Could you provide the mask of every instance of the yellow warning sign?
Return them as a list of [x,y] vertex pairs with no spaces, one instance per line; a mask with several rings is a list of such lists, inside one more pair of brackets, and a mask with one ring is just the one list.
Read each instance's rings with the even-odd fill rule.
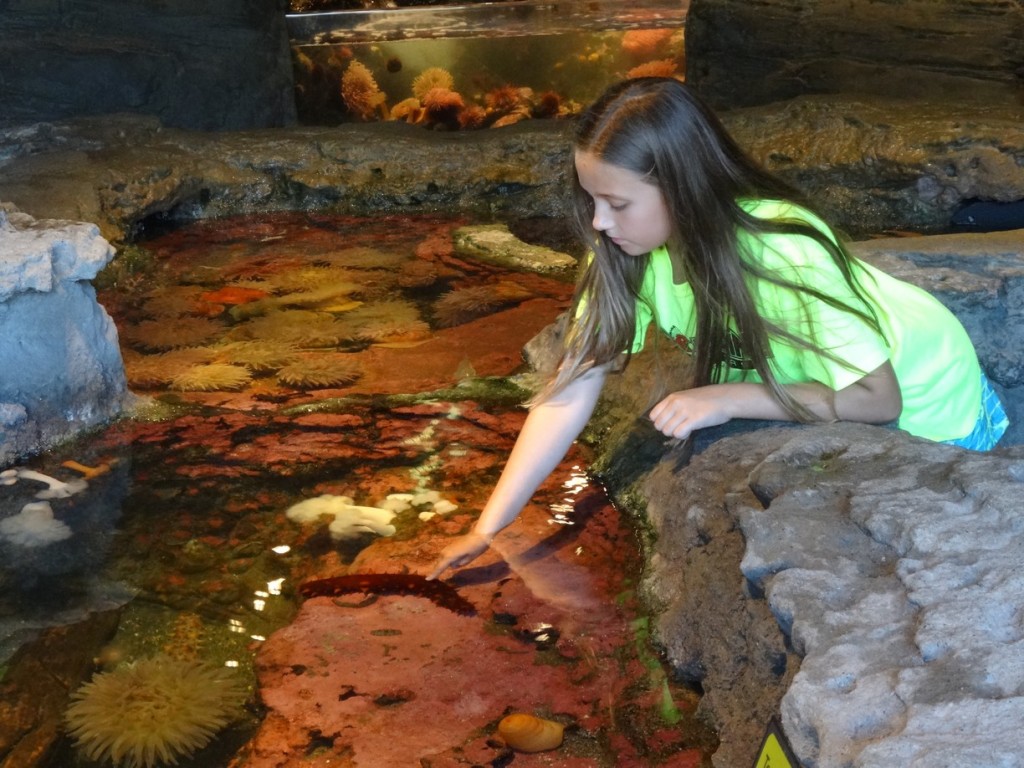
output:
[[799,764],[794,757],[777,722],[773,720],[769,725],[753,768],[800,768]]

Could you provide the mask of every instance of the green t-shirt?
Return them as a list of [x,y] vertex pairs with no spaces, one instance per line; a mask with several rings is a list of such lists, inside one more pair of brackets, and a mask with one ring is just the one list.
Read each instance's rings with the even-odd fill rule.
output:
[[[890,359],[902,391],[903,407],[898,426],[912,434],[937,441],[956,439],[971,433],[980,413],[980,369],[972,342],[955,316],[926,291],[897,279],[857,259],[854,272],[873,304],[884,335],[880,335],[861,319],[809,296],[760,280],[751,280],[754,299],[761,316],[829,350],[850,366],[774,338],[770,340],[772,370],[781,384],[817,381],[839,391]],[[855,307],[861,304],[826,251],[812,239],[800,236],[740,232],[740,245],[751,261],[795,282],[806,284]],[[641,349],[655,309],[658,326],[674,340],[691,346],[696,324],[693,295],[689,284],[675,284],[668,251],[663,247],[652,252],[637,306],[637,329],[633,351]],[[826,224],[805,209],[778,201],[752,201],[743,206],[757,218],[801,220],[832,236]],[[725,381],[761,381],[756,372],[734,359],[727,369]]]

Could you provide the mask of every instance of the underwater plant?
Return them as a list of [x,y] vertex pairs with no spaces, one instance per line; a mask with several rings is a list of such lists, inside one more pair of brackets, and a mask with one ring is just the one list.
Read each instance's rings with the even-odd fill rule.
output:
[[220,731],[239,715],[243,698],[243,689],[238,679],[225,669],[194,661],[184,661],[161,655],[99,673],[74,693],[66,714],[68,732],[81,752],[91,760],[107,760],[126,768],[152,768],[159,765],[172,764],[202,748]]

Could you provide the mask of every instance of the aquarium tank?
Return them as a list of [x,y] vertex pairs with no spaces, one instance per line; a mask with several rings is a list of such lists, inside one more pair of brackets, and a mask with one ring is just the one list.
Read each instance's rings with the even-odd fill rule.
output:
[[555,119],[574,115],[616,80],[650,75],[684,77],[684,26],[688,0],[510,0],[504,2],[335,9],[331,4],[296,0],[287,18],[294,66],[298,120],[305,125],[333,125],[349,122],[401,121],[434,130],[466,130],[499,127],[530,119]]

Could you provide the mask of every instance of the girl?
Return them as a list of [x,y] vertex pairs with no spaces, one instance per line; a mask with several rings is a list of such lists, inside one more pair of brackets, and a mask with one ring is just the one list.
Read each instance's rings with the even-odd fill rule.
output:
[[512,522],[550,471],[556,466],[589,419],[608,371],[642,347],[651,321],[693,355],[694,387],[665,396],[649,413],[654,426],[668,437],[686,438],[696,429],[719,425],[735,418],[823,422],[846,420],[877,424],[893,422],[913,435],[979,450],[991,449],[1009,425],[1005,412],[981,371],[971,342],[958,320],[931,295],[853,258],[797,192],[761,169],[741,151],[716,118],[685,84],[673,79],[639,78],[615,85],[581,116],[576,133],[573,183],[578,227],[592,252],[579,282],[561,364],[550,383],[536,398],[504,471],[472,531],[444,549],[430,578],[481,555],[498,531]]

